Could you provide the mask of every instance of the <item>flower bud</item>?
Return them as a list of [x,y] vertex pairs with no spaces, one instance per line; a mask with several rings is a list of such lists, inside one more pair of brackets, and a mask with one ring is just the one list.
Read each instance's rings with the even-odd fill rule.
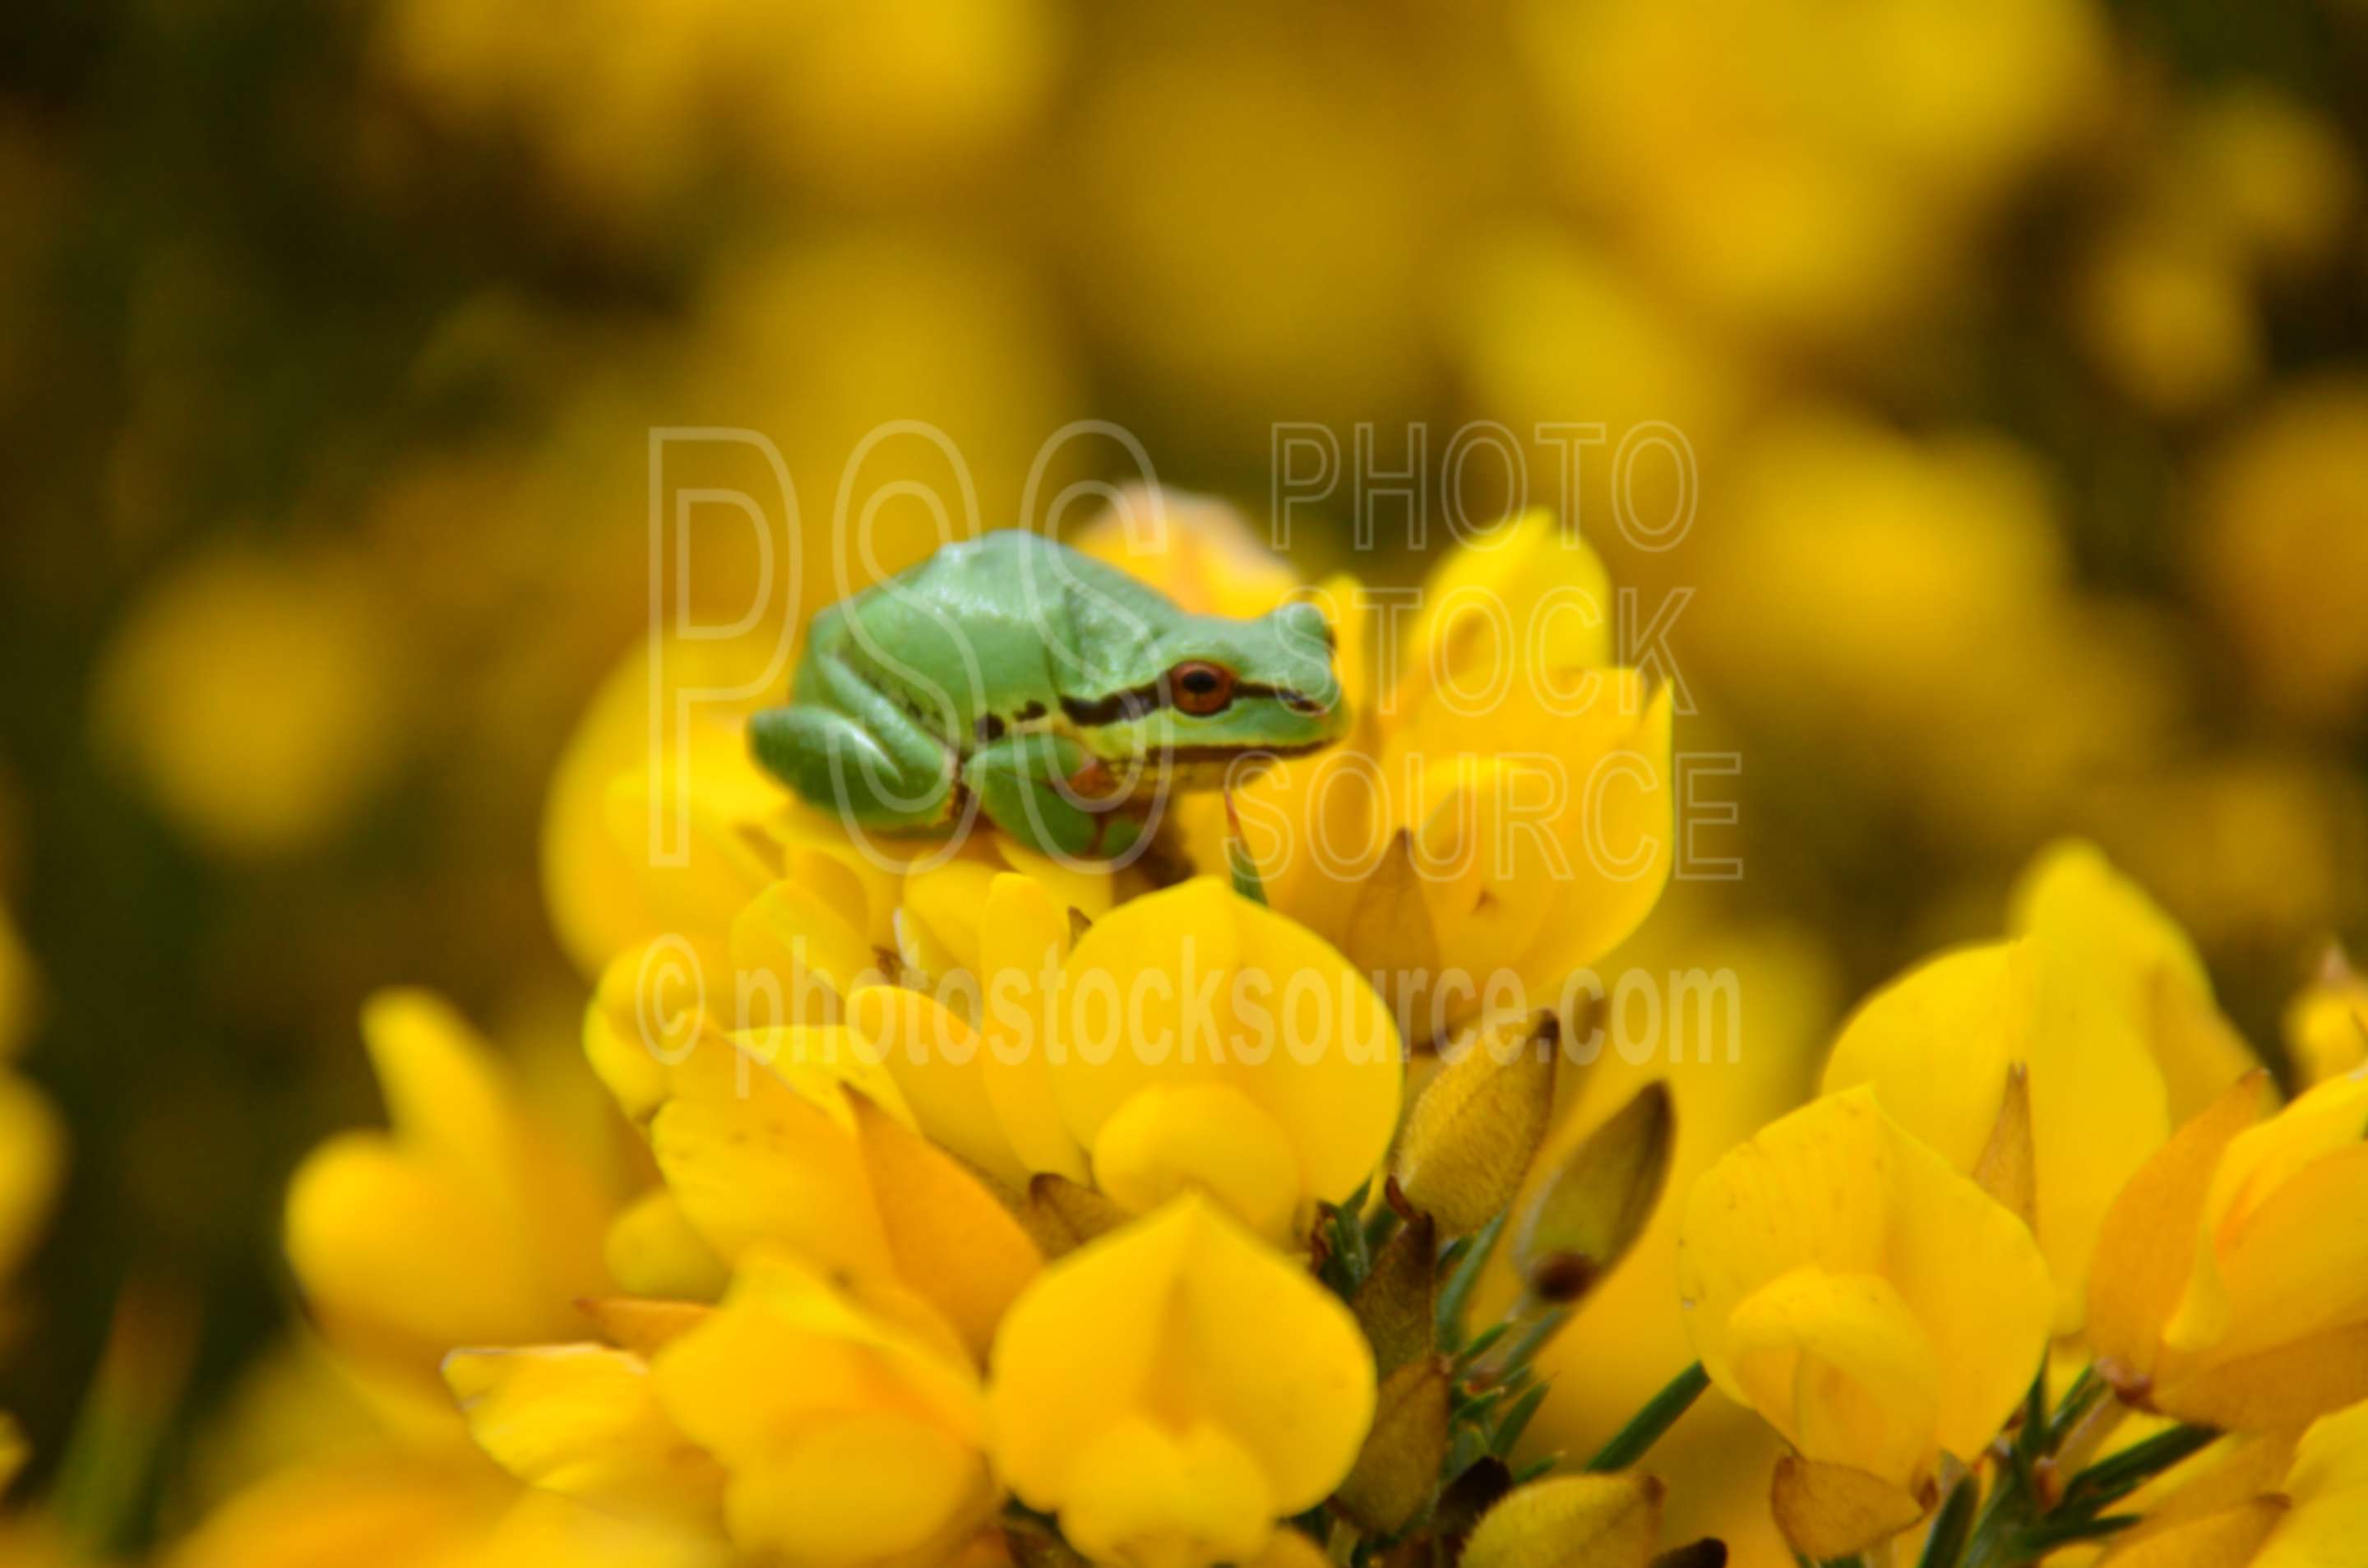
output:
[[1396,1178],[1406,1198],[1452,1235],[1475,1230],[1500,1212],[1515,1195],[1548,1128],[1553,1105],[1559,1028],[1554,1014],[1543,1011],[1530,1018],[1466,1030],[1445,1066],[1426,1086],[1408,1118],[1395,1160]]
[[1665,1186],[1675,1141],[1674,1112],[1667,1085],[1656,1081],[1639,1091],[1623,1107],[1573,1147],[1522,1210],[1513,1238],[1512,1257],[1518,1273],[1534,1296],[1566,1304],[1581,1298],[1611,1271],[1650,1221]]
[[1633,1472],[1552,1476],[1517,1489],[1490,1509],[1469,1538],[1460,1562],[1465,1568],[1643,1568],[1651,1560],[1659,1532],[1663,1488],[1656,1478]]

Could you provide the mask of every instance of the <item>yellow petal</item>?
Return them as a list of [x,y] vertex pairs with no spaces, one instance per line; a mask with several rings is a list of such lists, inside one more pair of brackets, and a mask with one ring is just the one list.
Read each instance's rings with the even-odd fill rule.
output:
[[[1249,1455],[1269,1497],[1270,1517],[1297,1512],[1323,1499],[1349,1470],[1372,1413],[1374,1364],[1352,1317],[1335,1297],[1198,1197],[1184,1196],[1154,1215],[1089,1244],[1047,1267],[1010,1309],[994,1350],[990,1383],[998,1467],[1022,1499],[1043,1510],[1099,1506],[1087,1484],[1118,1486],[1117,1461],[1091,1458],[1104,1440],[1139,1444],[1128,1432],[1145,1420],[1156,1421],[1168,1440],[1196,1453],[1195,1427],[1210,1426]],[[1173,1528],[1190,1534],[1196,1517],[1178,1517]]]
[[891,1271],[888,1249],[844,1098],[823,1105],[799,1093],[772,1070],[731,1049],[703,1044],[674,1073],[671,1096],[658,1110],[649,1129],[653,1151],[683,1214],[706,1244],[729,1264],[759,1242],[777,1244],[860,1278],[882,1278]]
[[1041,1256],[1011,1212],[949,1155],[860,1096],[853,1107],[862,1163],[880,1213],[886,1247],[902,1281],[941,1311],[976,1356],[983,1358],[1006,1309],[1041,1267]]
[[1779,1528],[1798,1554],[1819,1559],[1849,1557],[1885,1540],[1914,1524],[1926,1510],[1915,1495],[1890,1481],[1844,1465],[1817,1462],[1788,1455],[1780,1459],[1772,1479],[1770,1506]]
[[733,971],[728,949],[717,943],[678,943],[663,938],[620,953],[602,971],[595,995],[585,1010],[583,1042],[587,1061],[630,1121],[643,1124],[667,1095],[672,1064],[682,1059],[711,1028],[708,989]]
[[513,1115],[506,1102],[500,1067],[489,1046],[441,998],[422,990],[388,989],[370,995],[362,1007],[361,1029],[395,1134],[424,1153],[449,1160],[453,1166],[495,1187],[507,1182]]
[[840,1004],[860,985],[880,979],[878,960],[861,933],[828,898],[811,887],[787,879],[770,884],[734,916],[729,933],[734,983],[751,988],[734,1016],[746,1026],[822,1024],[838,1021]]
[[2226,1090],[2205,1111],[2192,1119],[2138,1170],[2116,1199],[2100,1230],[2089,1287],[2086,1335],[2100,1358],[2112,1364],[2110,1375],[2125,1386],[2144,1385],[2154,1374],[2158,1337],[2178,1304],[2196,1263],[2195,1244],[2214,1173],[2229,1142],[2269,1110],[2271,1091],[2266,1074],[2259,1074]]
[[2121,1006],[2133,1015],[2159,1020],[2148,1035],[2166,1082],[2173,1120],[2182,1120],[2198,1112],[2223,1089],[2259,1064],[2239,1036],[2224,1027],[2211,1028],[2217,1017],[2207,971],[2185,933],[2133,881],[2119,873],[2091,843],[2066,839],[2035,856],[2017,888],[2010,925],[2017,933],[2032,937],[2067,964],[2107,978],[2125,989]]
[[1564,1568],[1582,1562],[1592,1568],[1642,1568],[1653,1555],[1658,1538],[1662,1492],[1661,1483],[1649,1476],[1624,1472],[1611,1475],[1562,1475],[1533,1482],[1508,1494],[1484,1517],[1468,1540],[1462,1561],[1467,1568]]
[[730,1471],[725,1508],[732,1535],[744,1548],[776,1550],[802,1562],[849,1565],[954,1543],[983,1517],[994,1495],[980,1449],[983,1417],[975,1378],[956,1350],[864,1309],[796,1259],[758,1248],[746,1256],[724,1305],[659,1351],[653,1361],[654,1386],[667,1415]]
[[[1884,1113],[1868,1086],[1824,1097],[1774,1122],[1723,1158],[1694,1184],[1680,1228],[1679,1270],[1688,1328],[1706,1369],[1722,1388],[1785,1431],[1835,1434],[1871,1432],[1844,1407],[1795,1414],[1770,1409],[1742,1367],[1735,1324],[1740,1310],[1759,1290],[1807,1266],[1837,1278],[1876,1276],[1928,1340],[1940,1380],[1931,1436],[1941,1449],[1963,1458],[1978,1452],[2003,1424],[2028,1385],[2047,1340],[2055,1302],[2044,1262],[2024,1225]],[[1857,1456],[1850,1461],[1867,1469],[1898,1451],[1886,1438],[1882,1452]],[[1881,1402],[1887,1414],[1907,1409],[1907,1393],[1896,1390]]]
[[1269,1484],[1252,1454],[1230,1434],[1206,1422],[1192,1423],[1178,1432],[1136,1415],[1119,1418],[1083,1449],[1070,1480],[1074,1500],[1060,1513],[1064,1534],[1094,1561],[1139,1564],[1143,1568],[1198,1568],[1201,1564],[1253,1558],[1266,1546],[1277,1510]]
[[721,1294],[729,1278],[723,1262],[692,1227],[673,1193],[662,1186],[647,1193],[617,1215],[607,1233],[604,1254],[610,1274],[621,1290],[638,1295],[710,1301]]
[[1497,670],[1604,666],[1612,663],[1613,609],[1609,576],[1597,554],[1576,531],[1564,528],[1551,511],[1538,507],[1463,541],[1438,563],[1426,584],[1422,608],[1407,635],[1396,702],[1402,709],[1439,686],[1477,687]]
[[1409,713],[1383,758],[1383,777],[1395,780],[1418,768],[1420,787],[1395,805],[1394,819],[1416,831],[1423,870],[1422,892],[1441,942],[1441,966],[1478,985],[1502,970],[1517,977],[1534,1005],[1551,1004],[1564,980],[1632,933],[1659,899],[1674,854],[1670,767],[1673,696],[1634,671],[1526,671],[1499,702],[1475,707],[1436,694]]
[[1864,1003],[1838,1042],[1824,1080],[1827,1091],[1869,1083],[1888,1112],[1964,1173],[1975,1170],[2002,1108],[2009,1065],[2019,1061],[2028,1068],[2035,1233],[2061,1290],[2057,1330],[2067,1334],[2080,1325],[2089,1262],[2104,1212],[2130,1176],[2169,1132],[2163,1076],[2146,1049],[2145,1018],[2122,978],[2049,948],[2035,937],[1951,953],[1918,966]]
[[2015,944],[2000,943],[1963,949],[1928,960],[1870,995],[1850,1016],[1832,1048],[1822,1080],[1825,1094],[1873,1083],[1886,1112],[1960,1169],[1971,1173],[1996,1126],[2021,1031],[2014,1015],[2022,996],[2021,953]]
[[873,984],[857,992],[848,1004],[848,1023],[873,1043],[914,1114],[917,1128],[934,1141],[1013,1188],[1023,1186],[1028,1174],[1004,1132],[986,1088],[985,1043],[968,1023],[933,997],[898,987]]
[[[2161,1338],[2175,1356],[2231,1359],[2368,1317],[2368,1303],[2353,1287],[2355,1244],[2341,1229],[2313,1237],[2320,1204],[2334,1204],[2338,1212],[2357,1202],[2355,1189],[2368,1171],[2368,1151],[2361,1144],[2361,1127],[2368,1119],[2368,1077],[2343,1077],[2317,1085],[2275,1117],[2237,1134],[2222,1153],[2204,1203],[2193,1271]],[[2168,1359],[2161,1369],[2167,1381],[2176,1371]]]
[[285,1244],[292,1269],[325,1329],[344,1343],[404,1360],[426,1371],[449,1346],[473,1342],[528,1343],[568,1333],[567,1293],[547,1293],[514,1233],[481,1203],[473,1187],[404,1153],[383,1136],[353,1132],[330,1140],[310,1153],[291,1180],[286,1205]]
[[1836,1276],[1807,1265],[1778,1278],[1738,1304],[1728,1324],[1729,1355],[1750,1400],[1807,1460],[1869,1471],[1904,1491],[1912,1491],[1931,1458],[1939,1414],[1941,1373],[1930,1340],[1895,1288],[1871,1273]]
[[1291,1239],[1302,1203],[1301,1181],[1296,1153],[1281,1127],[1257,1102],[1228,1084],[1152,1084],[1130,1099],[1104,1127],[1093,1151],[1094,1180],[1102,1192],[1134,1213],[1150,1212],[1184,1190],[1205,1193],[1258,1234],[1280,1244]]
[[2209,1358],[2192,1367],[2169,1357],[2158,1365],[2150,1398],[2152,1407],[2182,1420],[2242,1431],[2260,1431],[2292,1426],[2368,1398],[2368,1322],[2358,1322],[2247,1355]]
[[926,1560],[930,1543],[956,1544],[961,1525],[984,1516],[991,1486],[977,1451],[929,1423],[890,1409],[852,1415],[734,1478],[727,1500],[732,1536],[742,1544],[769,1548],[793,1562],[853,1565],[912,1553]]
[[780,794],[750,759],[740,724],[700,715],[689,743],[667,748],[654,763],[667,788],[660,804],[676,805],[683,780],[689,780],[689,822],[676,817],[666,846],[682,850],[679,865],[655,866],[651,856],[650,720],[654,684],[676,690],[730,687],[762,667],[740,647],[672,641],[663,647],[660,680],[654,683],[647,647],[638,644],[602,684],[554,767],[541,831],[544,897],[562,944],[585,975],[596,975],[614,955],[666,932],[721,938],[734,914],[771,878],[743,839],[743,830],[762,820]]
[[614,1296],[587,1300],[577,1304],[580,1311],[610,1344],[647,1359],[665,1346],[708,1319],[713,1308],[694,1302]]
[[2278,1528],[2289,1507],[2283,1498],[2265,1496],[2248,1500],[2227,1509],[2113,1548],[2103,1561],[2111,1568],[2258,1568],[2272,1560],[2256,1556],[2264,1542]]
[[695,1525],[716,1516],[724,1476],[712,1460],[686,1439],[659,1406],[643,1360],[627,1352],[585,1344],[504,1351],[456,1351],[444,1359],[444,1375],[477,1443],[503,1467],[530,1484],[633,1513],[644,1512]]
[[1121,905],[1078,941],[1064,970],[1060,1057],[1052,1066],[1053,1088],[1068,1129],[1090,1151],[1110,1119],[1144,1086],[1166,1082],[1224,1082],[1257,1102],[1283,1130],[1298,1156],[1304,1190],[1313,1199],[1338,1201],[1366,1180],[1385,1150],[1397,1119],[1402,1074],[1396,1029],[1369,984],[1320,938],[1280,915],[1244,900],[1216,878],[1201,878]]
[[1042,881],[1031,877],[1009,874],[994,878],[987,892],[981,942],[983,1062],[980,1069],[988,1105],[1019,1164],[1030,1171],[1055,1173],[1076,1182],[1087,1179],[1085,1153],[1064,1125],[1053,1087],[1050,1062],[1053,1004],[1069,953],[1069,915]]
[[976,976],[982,967],[982,915],[992,881],[999,873],[995,867],[973,860],[955,859],[907,878],[898,915],[900,937],[910,933],[919,945],[915,950],[924,955],[923,969],[933,975],[942,975],[956,968]]

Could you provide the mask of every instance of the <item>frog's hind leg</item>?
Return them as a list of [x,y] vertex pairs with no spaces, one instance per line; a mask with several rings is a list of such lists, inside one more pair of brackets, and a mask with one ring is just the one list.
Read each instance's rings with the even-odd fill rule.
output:
[[962,785],[974,795],[986,817],[1004,832],[1042,854],[1076,858],[1115,857],[1124,853],[1140,835],[1141,824],[1117,810],[1089,810],[1060,785],[1088,771],[1093,760],[1073,738],[1042,733],[1013,736],[980,748],[963,764]]
[[952,801],[952,765],[945,746],[913,718],[837,660],[825,655],[819,670],[822,701],[808,700],[759,712],[751,721],[751,745],[757,761],[817,809],[835,812],[850,824],[894,830],[913,830],[941,826],[950,817]]

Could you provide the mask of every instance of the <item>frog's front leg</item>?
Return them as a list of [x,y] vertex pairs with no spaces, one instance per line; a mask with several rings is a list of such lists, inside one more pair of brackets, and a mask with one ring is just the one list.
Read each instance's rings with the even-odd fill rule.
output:
[[757,760],[817,809],[835,812],[850,823],[894,831],[941,826],[950,815],[952,783],[951,756],[941,743],[898,706],[833,655],[817,655],[817,686],[797,703],[759,712],[751,720],[751,742]]
[[1042,853],[1074,858],[1111,858],[1123,854],[1140,835],[1141,823],[1118,809],[1087,810],[1074,781],[1090,778],[1100,766],[1075,739],[1038,733],[1007,737],[979,748],[962,767],[962,784],[976,797],[986,817],[1004,832]]

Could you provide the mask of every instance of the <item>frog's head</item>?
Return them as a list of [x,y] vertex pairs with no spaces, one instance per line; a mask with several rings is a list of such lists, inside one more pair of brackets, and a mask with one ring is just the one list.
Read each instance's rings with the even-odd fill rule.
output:
[[1098,695],[1067,700],[1068,716],[1089,749],[1110,763],[1140,764],[1145,775],[1173,786],[1200,787],[1241,780],[1245,759],[1298,756],[1328,746],[1345,734],[1350,718],[1333,664],[1334,636],[1321,611],[1310,603],[1293,602],[1253,620],[1180,615],[1156,633],[1135,643],[1125,668]]

